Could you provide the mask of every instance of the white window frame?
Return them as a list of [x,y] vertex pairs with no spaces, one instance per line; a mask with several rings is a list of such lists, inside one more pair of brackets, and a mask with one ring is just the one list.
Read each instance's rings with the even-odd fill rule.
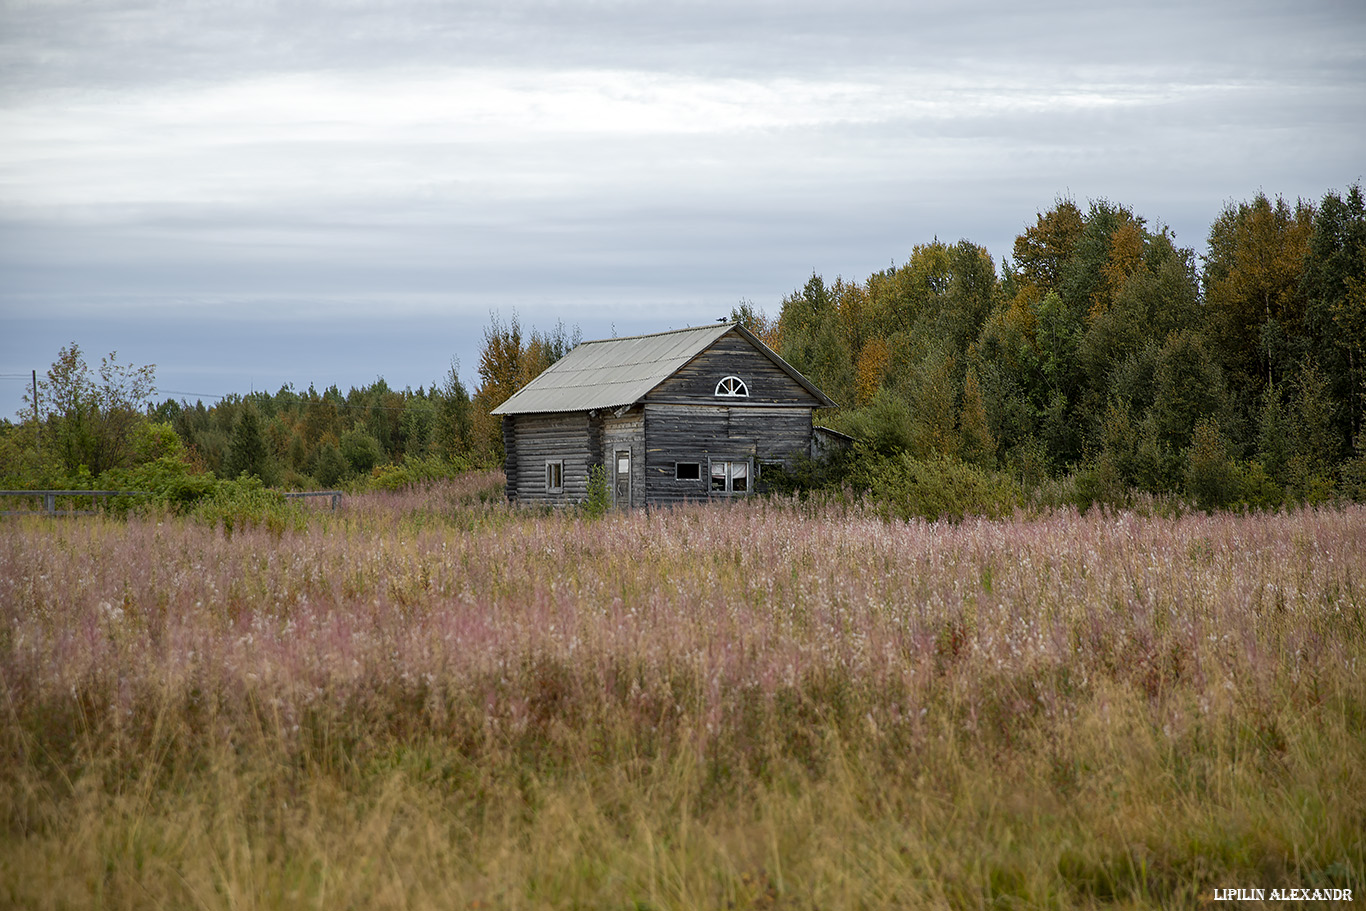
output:
[[729,375],[719,380],[715,389],[715,396],[728,398],[749,397],[748,387],[744,380],[737,376]]
[[[753,459],[738,457],[731,458],[709,458],[707,477],[709,495],[715,497],[747,496],[753,493],[756,479]],[[736,466],[743,466],[744,471],[745,489],[737,491],[733,487],[737,476],[735,470]],[[723,466],[723,488],[718,490],[715,486],[717,466]]]
[[545,460],[545,481],[547,494],[562,493],[564,489],[563,466],[563,459],[559,460]]

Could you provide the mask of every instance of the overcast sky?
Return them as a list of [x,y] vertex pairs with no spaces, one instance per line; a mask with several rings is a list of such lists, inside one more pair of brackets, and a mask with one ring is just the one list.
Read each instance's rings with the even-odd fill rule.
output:
[[712,322],[744,299],[771,313],[813,273],[856,280],[906,259],[915,243],[968,238],[1005,259],[1015,238],[1059,197],[1120,202],[1198,251],[1223,205],[1265,193],[1313,200],[1362,180],[1366,167],[1366,3],[1344,2],[1006,2],[521,2],[176,2],[0,0],[0,413],[16,413],[31,369],[44,373],[62,345],[77,341],[93,366],[112,349],[122,362],[156,364],[160,389],[174,397],[368,383],[381,376],[396,388],[433,383],[456,357],[471,388],[490,311],[545,329],[560,321],[591,339]]

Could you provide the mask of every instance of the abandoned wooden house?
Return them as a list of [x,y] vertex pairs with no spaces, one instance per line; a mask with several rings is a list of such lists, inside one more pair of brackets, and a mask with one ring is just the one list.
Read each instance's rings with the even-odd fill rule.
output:
[[754,335],[738,324],[720,324],[647,335],[583,342],[492,411],[502,418],[508,498],[519,502],[553,504],[578,502],[588,495],[590,470],[601,465],[615,506],[654,506],[752,493],[761,482],[765,465],[790,464],[799,453],[813,453],[813,409],[835,405],[829,398]]

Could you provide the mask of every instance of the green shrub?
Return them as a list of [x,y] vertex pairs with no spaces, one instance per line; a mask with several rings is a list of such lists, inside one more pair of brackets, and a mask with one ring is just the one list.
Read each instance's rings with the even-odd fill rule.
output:
[[1196,506],[1209,512],[1229,506],[1238,498],[1238,480],[1235,467],[1228,453],[1228,446],[1215,420],[1201,420],[1194,427],[1191,444],[1187,451],[1186,490]]
[[404,466],[397,464],[386,464],[373,469],[368,485],[373,489],[392,491],[397,491],[409,486],[414,483],[414,476]]
[[306,516],[299,508],[286,500],[282,492],[266,488],[259,478],[245,475],[233,480],[217,480],[208,494],[197,500],[191,514],[198,520],[211,525],[222,525],[225,534],[231,535],[235,528],[252,525],[262,526],[278,534],[287,529],[302,530],[306,524]]
[[1018,483],[1009,475],[976,467],[951,457],[917,460],[904,453],[893,456],[882,456],[861,447],[855,455],[856,464],[849,476],[855,490],[865,492],[866,498],[886,516],[901,519],[915,518],[960,520],[966,515],[998,517],[1010,514],[1023,503],[1023,494]]
[[1358,454],[1353,458],[1343,463],[1340,469],[1341,479],[1341,490],[1343,495],[1357,502],[1366,502],[1366,433],[1363,433],[1358,443]]
[[57,481],[62,471],[50,447],[41,446],[39,427],[32,422],[15,426],[6,421],[0,421],[0,489],[51,489],[61,486]]
[[148,421],[140,423],[134,428],[132,442],[133,457],[136,464],[147,463],[162,459],[184,460],[186,453],[185,446],[171,424]]
[[1310,505],[1318,505],[1328,502],[1335,496],[1336,488],[1333,478],[1316,466],[1317,460],[1301,454],[1297,454],[1288,460],[1285,471],[1285,487],[1287,500]]
[[1075,472],[1072,478],[1070,503],[1078,508],[1083,514],[1093,506],[1098,504],[1113,508],[1125,508],[1132,503],[1133,491],[1124,481],[1116,459],[1110,451],[1104,451],[1095,463]]
[[1254,460],[1239,468],[1237,481],[1241,502],[1250,509],[1265,511],[1273,511],[1280,508],[1285,502],[1284,490],[1271,477],[1259,461]]
[[589,473],[587,497],[581,507],[583,514],[590,518],[597,518],[603,516],[610,510],[612,503],[612,491],[606,468],[600,464],[591,466]]
[[869,448],[884,455],[893,455],[898,452],[910,450],[914,444],[915,428],[914,419],[906,400],[881,389],[872,402],[863,408],[847,412],[840,416],[840,430],[866,443]]
[[461,457],[446,459],[435,456],[418,457],[408,456],[399,464],[390,464],[378,466],[372,470],[369,482],[370,489],[397,491],[417,484],[448,479],[472,468],[469,462]]
[[201,499],[211,494],[219,482],[211,472],[195,472],[185,458],[182,450],[179,455],[164,455],[154,460],[130,468],[106,472],[100,479],[100,486],[109,489],[140,491],[150,495],[150,499],[115,498],[111,505],[124,511],[139,506],[158,506],[182,513]]
[[777,463],[765,463],[758,479],[758,488],[761,492],[782,498],[797,496],[804,500],[814,491],[835,492],[843,487],[856,461],[853,450],[842,448],[834,448],[819,458],[813,458],[805,453],[798,453],[789,464]]
[[383,462],[385,457],[381,444],[370,434],[360,429],[354,429],[342,435],[339,445],[340,451],[353,473],[360,474],[367,474],[376,466]]
[[310,476],[291,468],[283,471],[280,478],[280,485],[287,490],[310,490],[318,488],[319,484]]

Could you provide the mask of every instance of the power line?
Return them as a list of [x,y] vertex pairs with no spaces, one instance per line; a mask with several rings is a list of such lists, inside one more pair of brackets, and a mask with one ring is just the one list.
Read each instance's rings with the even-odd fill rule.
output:
[[166,394],[200,398],[212,398],[220,400],[228,397],[227,393],[223,395],[195,392],[190,392],[177,390],[161,389],[157,389],[157,395]]
[[[405,395],[401,393],[394,393],[405,397],[405,403],[400,405],[387,405],[376,402],[349,402],[344,399],[336,399],[321,397],[311,399],[301,395],[297,401],[278,404],[277,409],[284,410],[316,404],[328,404],[339,410],[356,409],[369,411],[375,409],[393,412],[403,412],[408,408],[408,399],[420,399],[414,394]],[[185,392],[173,390],[158,390],[158,396],[163,393],[182,396],[191,396],[201,399],[210,397],[220,401],[233,396],[243,403],[250,401],[254,394],[231,393],[222,395]],[[268,400],[273,400],[274,396],[269,393],[258,393]]]

